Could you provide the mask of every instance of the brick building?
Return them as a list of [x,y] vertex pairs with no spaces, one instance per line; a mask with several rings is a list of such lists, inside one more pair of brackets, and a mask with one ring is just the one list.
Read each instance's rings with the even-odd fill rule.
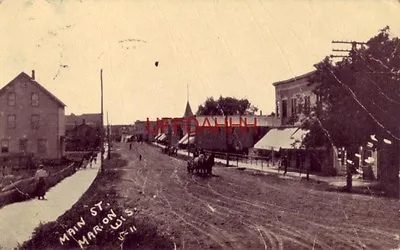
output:
[[294,125],[301,119],[303,114],[308,114],[313,106],[315,106],[317,102],[317,96],[313,92],[313,91],[317,85],[316,83],[310,83],[309,78],[316,72],[314,71],[308,73],[286,80],[273,83],[275,87],[276,115],[281,121],[282,125]]
[[238,116],[197,116],[196,119],[197,123],[195,137],[195,143],[196,147],[202,148],[207,150],[237,152],[248,153],[251,148],[267,133],[270,128],[279,126],[280,122],[276,117],[270,116],[253,116],[249,115],[243,116],[236,115]]
[[319,83],[311,83],[310,79],[316,71],[312,71],[305,74],[281,81],[273,83],[275,88],[276,108],[275,112],[282,125],[279,128],[270,130],[254,147],[259,153],[269,155],[273,158],[276,152],[280,152],[288,157],[289,162],[289,166],[300,167],[300,158],[304,158],[306,167],[310,167],[313,171],[321,171],[329,174],[342,170],[338,163],[336,149],[330,147],[330,145],[314,148],[312,152],[309,150],[306,151],[301,145],[302,138],[304,138],[308,132],[300,129],[302,121],[311,111],[317,105],[318,99],[317,95],[313,92]]

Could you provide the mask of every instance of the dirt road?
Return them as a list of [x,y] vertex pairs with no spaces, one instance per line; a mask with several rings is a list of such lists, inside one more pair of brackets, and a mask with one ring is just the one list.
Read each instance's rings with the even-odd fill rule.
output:
[[[129,163],[123,170],[122,181],[114,186],[119,195],[118,201],[125,206],[136,207],[138,211],[138,218],[154,223],[158,229],[171,237],[179,249],[205,249],[210,248],[227,249],[392,249],[400,246],[400,207],[398,201],[380,198],[323,191],[320,184],[297,180],[283,179],[258,173],[217,166],[213,168],[214,177],[206,178],[187,174],[185,161],[162,154],[160,149],[144,144],[134,144],[131,151],[127,144],[116,145],[116,149]],[[139,153],[143,155],[143,160],[139,161]]]

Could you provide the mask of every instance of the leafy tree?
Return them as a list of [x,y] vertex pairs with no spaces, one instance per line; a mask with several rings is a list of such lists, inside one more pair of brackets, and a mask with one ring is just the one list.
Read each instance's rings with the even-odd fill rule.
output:
[[218,100],[216,100],[212,97],[207,98],[204,104],[199,106],[196,115],[238,115],[255,114],[258,110],[258,108],[254,106],[246,99],[237,99],[233,97],[224,97],[220,96]]
[[[309,122],[304,125],[310,129],[310,138],[315,136],[314,133],[324,133],[333,145],[347,148],[351,154],[355,152],[358,146],[367,144],[373,134],[392,140],[398,139],[398,126],[400,122],[400,116],[398,116],[400,105],[400,40],[396,37],[391,39],[389,27],[385,27],[377,36],[370,39],[364,47],[352,52],[350,56],[335,64],[328,57],[315,66],[317,70],[311,81],[320,83],[314,92],[320,98],[313,117],[309,115]],[[314,143],[312,139],[308,139],[308,143]]]
[[[346,148],[349,157],[354,163],[358,160],[355,156],[359,146],[364,146],[371,141],[371,134],[380,139],[378,143],[374,142],[378,148],[383,146],[382,138],[389,139],[392,145],[384,145],[385,150],[390,150],[391,167],[385,169],[384,179],[389,180],[393,179],[393,174],[397,176],[398,170],[392,167],[397,166],[398,148],[400,140],[399,130],[400,120],[399,112],[400,104],[400,40],[396,37],[391,37],[389,27],[385,27],[376,36],[371,38],[365,46],[351,51],[350,56],[337,63],[333,63],[328,57],[316,65],[316,72],[310,81],[319,85],[314,92],[318,98],[317,105],[302,126],[310,130],[304,141],[305,147],[310,147],[322,145],[333,145]],[[348,175],[348,188],[351,188],[351,175]]]

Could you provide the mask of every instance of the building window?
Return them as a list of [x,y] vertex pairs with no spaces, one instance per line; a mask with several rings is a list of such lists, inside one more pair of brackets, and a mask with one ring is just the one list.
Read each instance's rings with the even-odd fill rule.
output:
[[287,117],[287,100],[282,100],[282,117],[285,118]]
[[45,139],[38,139],[38,147],[37,152],[41,154],[46,154],[47,152],[47,140]]
[[27,139],[20,139],[19,142],[19,148],[20,152],[25,152],[27,151],[28,141]]
[[38,93],[32,93],[31,98],[31,102],[32,106],[38,106],[39,104],[39,97]]
[[8,153],[9,151],[9,140],[7,139],[3,139],[1,142],[1,152],[4,153]]
[[297,100],[298,99],[295,98],[291,99],[291,109],[292,115],[298,114],[297,113]]
[[14,115],[8,115],[8,119],[7,124],[8,124],[8,128],[12,129],[16,127],[16,116]]
[[8,106],[15,106],[16,102],[16,93],[14,92],[10,92],[8,95]]
[[39,127],[40,116],[37,114],[33,114],[31,117],[31,128],[34,129],[40,128]]
[[280,115],[280,102],[278,101],[276,101],[276,116],[279,117]]

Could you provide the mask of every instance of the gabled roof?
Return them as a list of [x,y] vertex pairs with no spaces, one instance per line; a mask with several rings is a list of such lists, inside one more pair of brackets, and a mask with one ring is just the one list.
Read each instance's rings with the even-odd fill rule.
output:
[[185,111],[184,114],[183,118],[184,117],[188,117],[193,116],[193,113],[190,106],[189,101],[188,101],[186,105]]
[[275,82],[272,84],[275,86],[283,84],[289,83],[302,79],[307,78],[313,75],[316,71],[316,70],[309,72],[299,76],[296,76],[292,78],[286,80]]
[[30,82],[41,90],[59,105],[59,106],[63,107],[67,106],[65,104],[54,95],[46,89],[24,72],[22,72],[12,80],[2,88],[0,90],[0,96],[6,89],[6,88],[12,85],[18,81],[18,80],[23,79],[30,81]]
[[87,124],[80,124],[76,126],[72,129],[73,131],[76,130],[80,129],[84,127],[91,129],[95,129],[95,128]]
[[84,120],[86,124],[91,125],[96,124],[101,125],[101,114],[94,113],[86,114],[76,115],[72,113],[71,115],[66,115],[65,118],[65,123],[68,124],[75,124],[79,125],[83,123]]

